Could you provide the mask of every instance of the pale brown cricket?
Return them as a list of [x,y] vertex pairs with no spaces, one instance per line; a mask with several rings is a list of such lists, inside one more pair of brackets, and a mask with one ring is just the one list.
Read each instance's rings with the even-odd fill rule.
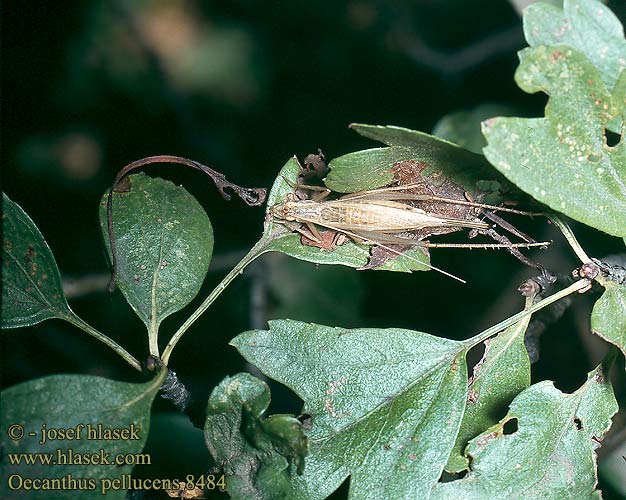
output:
[[[534,242],[499,244],[444,244],[434,243],[410,237],[410,233],[419,229],[442,227],[454,228],[489,229],[491,225],[482,221],[438,216],[415,207],[395,200],[428,201],[459,204],[496,211],[503,211],[526,215],[533,215],[526,212],[468,201],[449,199],[435,196],[409,193],[413,185],[404,185],[351,193],[335,200],[322,200],[331,193],[327,188],[315,186],[298,186],[298,187],[322,192],[321,196],[316,200],[298,200],[294,194],[288,195],[283,202],[270,207],[269,212],[272,217],[279,222],[294,222],[304,224],[308,229],[308,233],[299,228],[292,228],[310,240],[320,242],[322,238],[316,226],[327,228],[363,244],[377,246],[397,255],[402,255],[421,264],[426,263],[388,246],[389,244],[430,248],[436,247],[487,248],[525,248],[537,246],[547,246],[549,242]],[[444,271],[429,265],[433,269],[463,282],[463,280]]]

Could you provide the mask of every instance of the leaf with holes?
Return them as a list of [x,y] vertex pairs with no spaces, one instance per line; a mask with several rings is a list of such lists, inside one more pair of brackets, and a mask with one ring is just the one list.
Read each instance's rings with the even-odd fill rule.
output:
[[[205,435],[207,445],[214,459],[222,468],[227,476],[227,490],[232,498],[246,500],[297,499],[292,490],[290,474],[301,474],[308,449],[308,443],[301,422],[292,416],[277,414],[262,418],[270,403],[270,389],[264,382],[246,373],[242,373],[226,378],[213,390],[208,402]],[[288,470],[291,463],[294,467],[292,471]]]
[[601,297],[595,303],[592,311],[591,320],[591,325],[592,331],[607,341],[615,345],[626,355],[626,285],[621,285],[607,280],[603,285],[605,290]]
[[15,328],[29,326],[51,318],[67,319],[73,315],[63,294],[59,272],[53,254],[37,227],[27,214],[3,192],[2,209],[3,243],[2,248],[2,304],[0,326],[4,328]]
[[440,476],[454,443],[465,405],[467,381],[464,344],[415,331],[399,329],[342,329],[288,320],[270,321],[269,331],[253,331],[242,333],[231,342],[248,361],[254,364],[265,374],[293,389],[305,401],[304,412],[311,415],[310,448],[302,476],[292,475],[296,496],[300,500],[326,498],[350,475],[350,498],[362,500],[377,498],[426,498]]
[[[552,382],[546,381],[533,385],[517,396],[511,404],[508,415],[497,424],[470,442],[467,452],[471,459],[471,469],[463,479],[437,485],[430,498],[434,500],[446,500],[454,498],[468,500],[484,500],[510,498],[534,500],[540,498],[601,499],[600,493],[596,488],[596,449],[600,440],[611,425],[611,418],[619,409],[610,383],[606,378],[602,366],[589,373],[587,382],[573,394],[566,394],[555,388]],[[517,430],[505,428],[517,424]]]
[[[141,452],[148,436],[151,404],[166,374],[165,370],[149,382],[141,384],[118,382],[95,376],[79,375],[55,375],[19,384],[1,392],[0,426],[3,430],[0,437],[3,453],[0,459],[0,475],[6,496],[2,498],[52,498],[48,489],[24,491],[21,487],[10,496],[7,481],[11,476],[14,485],[17,475],[31,479],[40,478],[42,486],[54,478],[67,486],[54,488],[71,490],[71,498],[87,500],[102,496],[102,488],[108,487],[107,498],[125,498],[125,491],[114,485],[113,480],[131,472],[132,465],[113,463],[117,456]],[[55,465],[12,464],[9,460],[14,454],[49,455],[56,461]],[[42,435],[43,425],[47,430],[66,429],[76,433],[69,442],[60,440],[51,433]],[[124,429],[124,439],[110,439],[103,429]],[[20,425],[24,433],[24,438],[13,440],[5,430],[12,428],[16,438],[21,430],[15,426]],[[70,475],[74,479],[76,487],[68,483]]]
[[[117,284],[131,306],[153,334],[157,332],[160,324],[164,318],[186,306],[197,294],[207,273],[213,247],[213,233],[209,219],[201,206],[184,188],[162,179],[152,178],[144,174],[128,176],[129,186],[124,192],[113,192],[113,219],[117,250]],[[100,208],[100,220],[102,232],[110,254],[106,213],[107,193],[103,197]]]
[[608,145],[603,131],[612,118],[624,115],[626,108],[626,72],[623,72],[613,91],[604,85],[597,70],[584,55],[568,47],[540,47],[520,52],[521,62],[516,74],[516,81],[521,88],[530,93],[542,90],[550,95],[544,118],[494,118],[483,123],[483,131],[488,143],[484,151],[490,162],[519,187],[553,209],[584,223],[613,235],[622,237],[626,235],[626,145],[624,140],[613,146]]
[[446,468],[450,472],[459,472],[467,469],[469,461],[464,451],[468,441],[498,422],[506,413],[508,406],[515,396],[531,384],[530,362],[524,342],[524,335],[530,321],[530,315],[491,339],[485,341],[485,351],[481,360],[474,368],[468,388],[468,395],[465,413],[457,438]]

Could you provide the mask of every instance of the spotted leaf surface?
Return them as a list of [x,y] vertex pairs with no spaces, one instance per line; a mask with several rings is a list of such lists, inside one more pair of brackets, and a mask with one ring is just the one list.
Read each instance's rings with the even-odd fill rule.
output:
[[[115,192],[113,196],[113,221],[116,240],[118,265],[117,284],[131,306],[146,325],[149,331],[155,332],[164,318],[181,309],[193,299],[199,290],[208,270],[213,248],[213,233],[209,219],[202,207],[184,188],[165,180],[140,174],[127,177],[131,184],[122,192]],[[103,235],[110,254],[106,215],[106,193],[100,205],[100,219]]]
[[3,192],[2,211],[3,241],[2,246],[2,293],[1,328],[12,328],[29,326],[51,318],[59,318],[66,319],[73,315],[63,294],[59,272],[52,252],[38,229],[28,215]]
[[626,233],[626,144],[624,140],[612,144],[604,133],[608,123],[615,117],[623,117],[626,107],[626,73],[622,73],[614,88],[607,88],[598,71],[584,55],[569,47],[564,46],[548,47],[527,48],[520,53],[521,62],[516,74],[516,81],[521,88],[530,93],[543,91],[550,95],[544,118],[494,118],[483,123],[483,132],[488,142],[484,152],[491,163],[520,188],[555,210],[612,235],[624,237]]
[[295,499],[324,499],[350,475],[350,500],[428,498],[430,490],[437,482],[452,448],[462,418],[466,395],[467,379],[464,344],[415,331],[399,329],[344,329],[286,320],[270,322],[268,331],[250,331],[237,336],[232,343],[247,360],[255,365],[265,374],[291,388],[304,400],[304,413],[311,415],[310,448],[302,476],[292,475]]

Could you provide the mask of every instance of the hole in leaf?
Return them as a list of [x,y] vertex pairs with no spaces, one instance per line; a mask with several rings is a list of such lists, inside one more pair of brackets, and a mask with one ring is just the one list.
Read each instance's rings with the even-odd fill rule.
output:
[[608,147],[615,147],[620,142],[621,138],[620,134],[615,133],[610,130],[606,128],[604,130],[605,141]]
[[[481,343],[472,348],[469,352],[467,356],[467,364],[470,376],[474,376],[473,370],[480,361],[483,357],[485,352],[485,343]],[[470,368],[470,367],[474,368],[471,371]],[[480,365],[477,369],[480,370]]]
[[582,430],[583,428],[582,421],[577,417],[575,417],[574,420],[575,425],[577,430]]
[[503,435],[509,435],[515,433],[518,429],[518,423],[517,418],[513,418],[508,420],[508,421],[504,423],[502,431]]
[[444,470],[441,475],[439,479],[439,482],[444,483],[451,482],[462,479],[466,476],[468,471],[466,470],[457,473],[453,473],[447,472]]

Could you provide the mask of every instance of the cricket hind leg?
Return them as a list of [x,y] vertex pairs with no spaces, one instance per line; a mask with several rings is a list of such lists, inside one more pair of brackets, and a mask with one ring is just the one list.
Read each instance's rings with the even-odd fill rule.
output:
[[536,240],[529,236],[519,230],[514,226],[507,221],[496,214],[494,212],[485,210],[483,212],[484,216],[499,226],[528,243],[536,243]]
[[[534,261],[523,255],[519,249],[505,236],[500,234],[493,229],[482,229],[478,230],[472,230],[469,237],[473,237],[471,233],[478,234],[482,234],[490,237],[494,240],[503,245],[503,248],[507,250],[512,255],[526,265],[538,269],[543,274],[545,273],[550,274],[543,265],[538,262]],[[526,242],[530,244],[537,244],[534,242]]]
[[[507,252],[508,251],[522,262],[530,267],[533,267],[539,270],[542,282],[552,283],[557,279],[555,275],[538,262],[531,260],[524,256],[518,248],[511,246],[506,247]],[[536,244],[537,241],[524,233],[492,211],[484,210],[483,213],[485,217],[512,234],[518,237],[527,243]],[[487,231],[487,235],[500,243],[509,242],[507,238],[492,229]]]

